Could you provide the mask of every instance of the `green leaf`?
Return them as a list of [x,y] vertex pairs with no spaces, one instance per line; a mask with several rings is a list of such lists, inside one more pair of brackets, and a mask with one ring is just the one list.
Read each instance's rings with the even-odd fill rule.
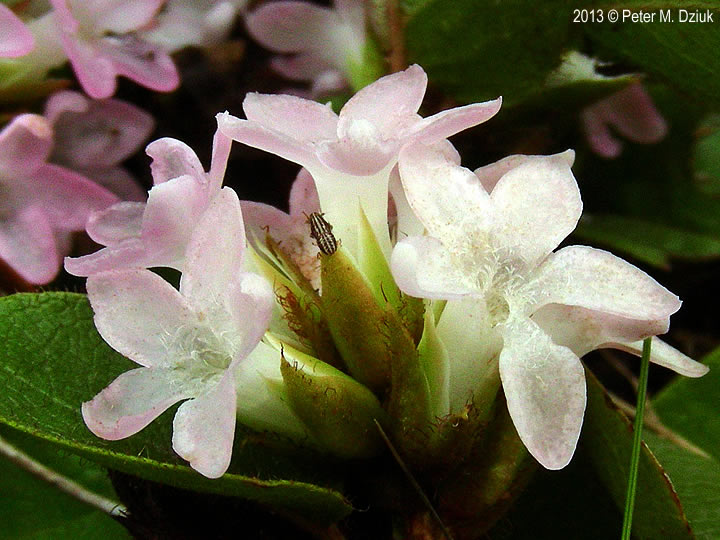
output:
[[703,363],[710,367],[710,371],[704,376],[699,378],[678,377],[658,394],[653,401],[653,408],[666,426],[689,440],[720,461],[720,425],[717,418],[720,413],[720,347],[703,359]]
[[310,516],[325,522],[333,522],[348,514],[352,508],[340,492],[328,485],[331,481],[316,464],[314,456],[295,448],[292,455],[270,449],[267,436],[248,435],[239,429],[233,460],[228,474],[217,480],[207,479],[188,467],[170,448],[173,410],[167,412],[139,433],[122,441],[111,442],[97,438],[85,427],[80,414],[80,404],[90,399],[121,373],[137,366],[105,345],[94,327],[91,308],[85,296],[71,293],[44,293],[40,294],[17,294],[0,299],[0,341],[5,345],[0,363],[0,385],[4,390],[0,398],[0,422],[58,445],[103,465],[148,479],[194,490],[239,496]]
[[574,232],[578,237],[628,254],[638,260],[660,267],[669,267],[672,258],[696,259],[720,256],[720,238],[690,231],[674,226],[651,222],[642,218],[607,215],[593,215],[585,214]]
[[[592,373],[586,370],[588,399],[581,445],[581,449],[590,459],[598,475],[620,510],[624,506],[633,435],[631,424],[621,411],[613,404],[611,399]],[[676,492],[660,464],[644,443],[639,464],[637,496],[633,522],[633,533],[639,538],[655,538],[692,539],[693,535]]]
[[[720,48],[720,33],[717,26],[720,21],[720,9],[717,4],[703,3],[706,8],[712,7],[715,22],[693,24],[679,21],[679,8],[686,8],[692,12],[696,7],[695,3],[691,6],[684,0],[649,2],[645,0],[612,2],[612,7],[622,13],[625,8],[635,12],[656,13],[655,22],[644,23],[622,22],[622,16],[618,23],[584,24],[582,28],[601,50],[601,57],[624,60],[639,67],[643,71],[661,77],[683,91],[711,103],[720,104],[720,57],[717,53]],[[660,22],[659,10],[669,10],[674,22]]]
[[658,457],[664,469],[668,474],[684,508],[695,538],[699,540],[714,540],[720,537],[720,462],[711,458],[706,458],[690,452],[677,446],[671,442],[652,433],[645,433],[645,439],[654,454]]
[[409,60],[423,66],[432,82],[462,101],[483,101],[503,95],[506,106],[538,91],[550,72],[560,64],[562,54],[568,46],[571,12],[570,1],[554,0],[529,5],[523,0],[505,0],[501,2],[486,2],[474,0],[432,0],[417,7],[417,1],[408,6],[413,13],[405,28]]
[[[108,540],[130,539],[130,535],[122,526],[107,515],[77,500],[27,472],[0,455],[0,522],[2,526],[2,537],[7,539],[90,540],[102,537]],[[28,436],[24,436],[5,427],[2,431],[2,436],[45,465],[97,492],[105,495],[113,493],[105,469],[67,453],[62,454],[59,450]]]

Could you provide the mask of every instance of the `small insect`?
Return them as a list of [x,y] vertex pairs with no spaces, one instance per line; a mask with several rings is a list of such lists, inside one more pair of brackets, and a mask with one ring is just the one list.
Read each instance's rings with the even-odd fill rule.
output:
[[321,213],[314,212],[307,216],[307,221],[310,226],[310,235],[317,243],[319,250],[326,255],[332,255],[337,251],[338,243],[332,232],[332,225],[326,221]]

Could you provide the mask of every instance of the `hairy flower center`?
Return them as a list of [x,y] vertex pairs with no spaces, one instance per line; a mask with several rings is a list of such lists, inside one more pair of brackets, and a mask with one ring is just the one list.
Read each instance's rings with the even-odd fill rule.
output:
[[191,369],[204,368],[211,368],[215,370],[226,370],[232,361],[232,344],[223,336],[217,334],[210,326],[199,325],[197,326],[179,328],[175,338],[175,347],[179,354],[179,364],[184,365]]

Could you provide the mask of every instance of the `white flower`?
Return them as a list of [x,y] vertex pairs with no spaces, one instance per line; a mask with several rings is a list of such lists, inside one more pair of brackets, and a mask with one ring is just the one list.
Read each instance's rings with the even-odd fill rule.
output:
[[[397,243],[390,263],[399,288],[412,296],[449,300],[438,329],[441,334],[446,316],[454,327],[443,331],[454,342],[446,343],[451,356],[450,407],[456,407],[485,386],[498,368],[511,417],[519,434],[531,454],[548,469],[563,468],[572,457],[580,432],[586,401],[584,371],[578,357],[598,347],[637,349],[637,341],[667,331],[670,315],[680,308],[680,300],[642,271],[605,251],[583,246],[571,246],[552,252],[575,227],[582,211],[579,189],[570,169],[575,155],[570,151],[552,156],[513,156],[473,172],[459,166],[455,157],[434,147],[417,144],[402,149],[399,160],[400,173],[409,204],[426,228],[427,236],[406,238]],[[702,376],[708,369],[666,346],[660,346],[652,360],[688,376]],[[464,317],[473,326],[461,326]]]

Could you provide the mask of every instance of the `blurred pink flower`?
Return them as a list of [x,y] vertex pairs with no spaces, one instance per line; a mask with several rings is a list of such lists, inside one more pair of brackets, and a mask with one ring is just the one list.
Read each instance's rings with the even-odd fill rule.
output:
[[348,86],[349,73],[353,65],[361,65],[366,40],[365,19],[365,2],[354,0],[333,0],[334,9],[299,1],[278,1],[265,4],[247,15],[246,21],[248,32],[262,45],[275,52],[289,54],[293,56],[277,56],[270,61],[273,69],[283,76],[292,80],[312,82],[311,96],[322,95],[340,90]]
[[116,88],[116,76],[123,75],[148,88],[159,91],[172,91],[179,85],[179,75],[171,58],[163,49],[144,40],[138,35],[138,31],[151,24],[165,0],[50,0],[54,10],[55,24],[63,47],[85,92],[92,97],[98,99],[112,96]]
[[70,251],[71,231],[82,231],[90,214],[107,207],[117,201],[117,197],[91,180],[64,167],[47,163],[53,143],[52,127],[43,116],[26,114],[16,117],[0,134],[0,245],[0,257],[21,277],[31,284],[42,284],[50,282],[60,270],[63,255]]
[[150,134],[154,127],[154,121],[151,115],[129,103],[115,99],[91,100],[79,92],[59,91],[51,96],[46,103],[45,116],[53,126],[55,134],[55,144],[49,160],[77,171],[94,180],[116,194],[123,200],[144,201],[147,195],[133,177],[118,164],[137,151]]
[[666,122],[654,105],[651,98],[639,82],[632,84],[610,96],[587,107],[581,113],[582,125],[591,148],[597,154],[606,158],[617,158],[622,151],[622,143],[613,134],[613,129],[630,141],[643,144],[657,143],[666,136],[668,128]]
[[30,31],[20,19],[4,4],[0,3],[0,58],[5,57],[17,57],[26,55],[34,48],[34,39]]

